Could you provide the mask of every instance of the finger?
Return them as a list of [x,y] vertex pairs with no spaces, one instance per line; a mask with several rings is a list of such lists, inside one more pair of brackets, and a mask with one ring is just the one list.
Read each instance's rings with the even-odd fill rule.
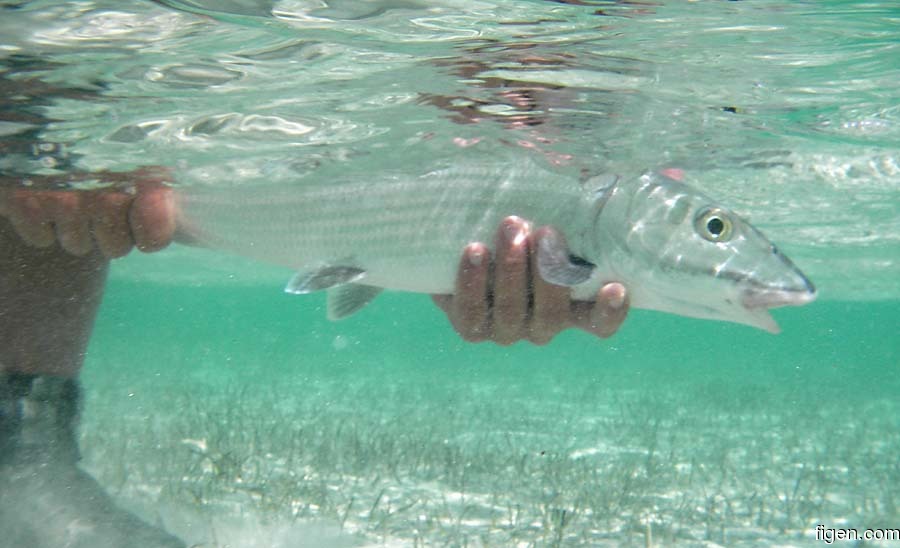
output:
[[166,247],[172,240],[175,230],[175,218],[174,199],[171,188],[155,182],[138,184],[138,193],[131,205],[129,212],[129,223],[135,244],[141,251],[148,252],[157,251]]
[[10,222],[21,238],[30,245],[41,248],[49,247],[55,243],[56,238],[52,223],[52,213],[41,193],[27,190],[20,189],[14,192],[7,209]]
[[508,217],[502,222],[497,234],[496,243],[496,258],[494,264],[494,271],[490,286],[493,291],[492,328],[494,342],[505,345],[510,344],[524,337],[529,311],[530,289],[528,285],[528,244],[530,225],[519,217]]
[[453,296],[444,294],[432,294],[431,297],[434,304],[440,308],[444,312],[449,315],[450,314],[453,300]]
[[490,334],[490,307],[488,289],[488,283],[490,275],[490,253],[484,245],[479,243],[473,243],[466,247],[459,265],[454,293],[449,303],[449,314],[451,322],[456,330],[465,341],[476,342],[486,340]]
[[624,286],[619,283],[614,282],[605,284],[598,292],[595,303],[581,302],[574,302],[572,307],[576,325],[580,328],[599,337],[604,338],[611,336],[618,330],[627,315],[629,307],[628,295]]
[[55,192],[49,198],[55,227],[56,237],[63,249],[76,256],[83,256],[92,250],[93,242],[90,233],[90,219],[88,214],[83,208],[82,192],[77,191],[70,191],[66,192]]
[[533,305],[528,330],[528,338],[532,343],[540,345],[547,344],[557,334],[571,325],[570,292],[569,288],[549,283],[540,276],[537,263],[537,253],[533,251],[538,249],[538,244],[542,239],[551,235],[564,245],[564,236],[551,227],[540,227],[532,236],[529,243],[530,250],[530,268],[533,297]]
[[132,248],[134,244],[128,219],[132,196],[119,192],[110,192],[102,191],[92,195],[91,212],[91,227],[93,236],[98,248],[107,258],[117,258],[126,255]]

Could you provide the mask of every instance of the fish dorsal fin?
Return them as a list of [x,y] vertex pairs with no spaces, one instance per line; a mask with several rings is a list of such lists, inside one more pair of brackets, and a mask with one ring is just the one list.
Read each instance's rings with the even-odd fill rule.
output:
[[330,321],[339,320],[352,315],[361,309],[374,299],[383,289],[379,287],[356,284],[346,284],[330,288],[327,294],[327,316]]
[[351,283],[362,279],[366,274],[365,270],[352,266],[324,265],[310,269],[298,271],[290,280],[285,288],[285,292],[295,294],[305,294],[331,288],[339,285]]
[[537,255],[538,270],[541,277],[549,283],[562,286],[573,286],[588,280],[596,266],[582,258],[571,254],[563,239],[554,233],[548,233],[545,237],[539,240]]

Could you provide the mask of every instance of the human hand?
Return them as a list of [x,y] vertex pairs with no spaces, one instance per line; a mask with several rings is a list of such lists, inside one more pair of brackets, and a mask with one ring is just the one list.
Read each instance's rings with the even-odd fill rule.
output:
[[604,338],[615,333],[627,315],[628,301],[625,286],[616,282],[607,283],[599,290],[594,302],[571,300],[569,288],[550,284],[538,274],[535,250],[540,240],[549,236],[560,239],[564,237],[551,227],[541,227],[534,231],[529,223],[517,217],[507,217],[501,224],[496,237],[494,259],[485,245],[476,242],[467,246],[459,264],[454,295],[434,295],[433,300],[448,316],[455,330],[467,341],[474,342],[489,340],[505,346],[524,339],[538,345],[546,344],[563,329],[575,327]]
[[90,176],[103,181],[124,183],[125,189],[120,186],[94,190],[48,190],[24,187],[0,188],[0,216],[6,217],[21,238],[34,247],[46,248],[57,243],[66,251],[74,255],[83,256],[96,249],[109,259],[124,256],[135,246],[143,252],[158,251],[171,243],[175,230],[175,212],[172,190],[163,183],[168,179],[168,172],[161,168],[143,168],[127,173],[101,173]]

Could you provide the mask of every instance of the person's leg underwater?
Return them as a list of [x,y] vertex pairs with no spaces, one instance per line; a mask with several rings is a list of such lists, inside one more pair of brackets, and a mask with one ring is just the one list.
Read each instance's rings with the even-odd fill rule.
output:
[[101,297],[109,262],[97,249],[79,257],[66,252],[57,243],[45,248],[32,247],[19,238],[8,220],[0,217],[0,536],[0,546],[41,548],[62,546],[100,548],[134,546],[153,548],[186,546],[180,540],[118,508],[95,480],[76,465],[80,457],[76,434],[81,394],[77,378]]

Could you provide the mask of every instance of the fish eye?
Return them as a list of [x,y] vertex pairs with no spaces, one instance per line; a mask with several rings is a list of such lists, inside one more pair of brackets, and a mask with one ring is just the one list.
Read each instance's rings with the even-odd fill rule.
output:
[[727,241],[731,238],[733,227],[732,221],[726,212],[717,208],[709,208],[702,211],[695,219],[695,230],[705,239],[712,242],[722,242]]

